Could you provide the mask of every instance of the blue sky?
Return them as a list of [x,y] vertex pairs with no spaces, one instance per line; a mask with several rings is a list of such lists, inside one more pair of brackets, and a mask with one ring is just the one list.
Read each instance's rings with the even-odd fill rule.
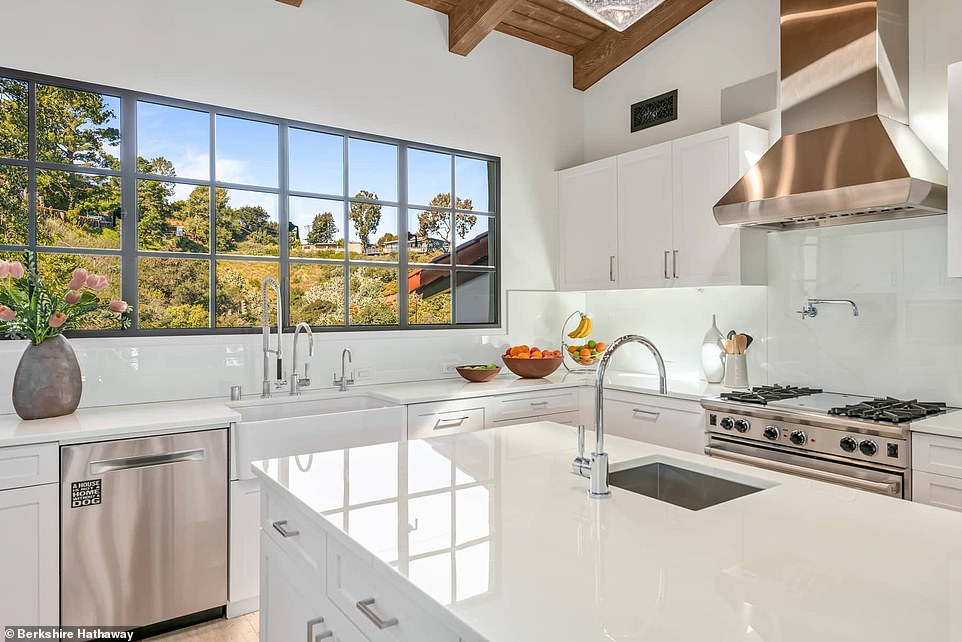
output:
[[[138,155],[147,158],[163,156],[174,164],[178,176],[202,180],[209,180],[209,118],[206,113],[141,102],[138,106]],[[278,129],[275,125],[217,115],[216,172],[219,181],[266,187],[278,187]],[[290,171],[289,181],[291,190],[343,195],[343,137],[291,128],[289,141]],[[364,190],[376,193],[380,200],[398,200],[397,174],[398,148],[393,145],[349,138],[349,196]],[[425,205],[438,194],[451,192],[451,161],[449,155],[411,149],[409,153],[409,202]],[[457,156],[455,163],[458,198],[471,198],[476,211],[488,211],[488,170],[486,162]],[[326,211],[334,213],[340,228],[344,206],[341,202],[293,197],[290,206],[291,220],[305,236],[316,213]],[[277,220],[278,206],[276,195],[249,191],[231,190],[231,206],[261,205]],[[375,239],[387,232],[397,234],[397,209],[384,207]],[[174,198],[185,198],[194,187],[178,186]],[[481,220],[474,234],[486,228]],[[351,230],[352,241],[357,235]]]

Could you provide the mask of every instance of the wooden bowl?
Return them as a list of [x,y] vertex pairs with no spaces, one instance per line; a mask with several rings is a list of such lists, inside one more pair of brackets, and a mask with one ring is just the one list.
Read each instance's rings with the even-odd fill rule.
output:
[[507,368],[519,377],[533,379],[546,377],[558,369],[562,363],[563,358],[524,359],[514,358],[503,356],[502,359]]
[[[480,383],[489,381],[499,374],[502,369],[499,367],[493,369],[473,370],[466,369],[467,366],[459,366],[455,368],[460,376],[470,382]],[[467,364],[468,366],[477,365],[484,365],[482,364]]]

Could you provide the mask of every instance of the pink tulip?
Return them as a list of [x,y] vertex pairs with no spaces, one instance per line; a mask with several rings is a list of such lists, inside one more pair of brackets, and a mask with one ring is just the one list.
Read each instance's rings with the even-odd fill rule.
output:
[[89,273],[86,278],[85,283],[87,287],[93,288],[93,286],[99,282],[100,276],[92,273]]
[[16,317],[16,313],[10,308],[4,305],[0,305],[0,321],[6,322],[10,322]]
[[18,279],[23,277],[25,273],[25,269],[23,265],[18,260],[9,264],[9,274],[13,279]]
[[65,295],[64,299],[67,304],[73,305],[79,302],[81,298],[81,294],[79,291],[71,290]]
[[88,271],[82,268],[78,268],[73,271],[71,280],[68,285],[69,290],[79,290],[85,285],[88,275]]
[[48,325],[52,328],[58,328],[64,325],[67,320],[67,315],[61,312],[59,312],[50,316],[48,320]]
[[126,311],[128,307],[128,305],[125,301],[121,300],[115,300],[108,303],[108,308],[111,312],[118,313],[122,313]]
[[0,278],[6,278],[9,274],[10,267],[9,263],[5,260],[0,260]]
[[104,276],[97,276],[97,281],[92,285],[89,284],[89,276],[88,279],[88,287],[93,290],[98,291],[105,289],[109,284],[108,279]]

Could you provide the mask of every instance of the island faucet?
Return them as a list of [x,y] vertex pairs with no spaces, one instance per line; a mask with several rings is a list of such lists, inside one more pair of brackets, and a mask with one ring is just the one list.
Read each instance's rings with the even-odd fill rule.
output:
[[347,391],[349,386],[355,383],[353,374],[348,378],[346,374],[347,368],[347,363],[352,363],[352,354],[350,349],[345,348],[342,353],[342,364],[341,375],[340,379],[335,372],[333,383],[338,386],[341,392]]
[[[284,374],[282,336],[282,316],[283,304],[281,290],[278,282],[272,277],[266,277],[262,283],[262,323],[263,345],[263,371],[262,398],[268,398],[272,396],[272,390],[275,388],[279,389],[286,385]],[[276,348],[270,348],[270,342],[271,328],[268,295],[268,289],[274,289],[277,303],[277,335]],[[276,355],[276,376],[271,375],[270,355]]]
[[303,377],[299,376],[297,372],[298,360],[298,339],[302,331],[306,332],[308,339],[308,357],[314,357],[314,339],[313,332],[310,326],[304,322],[299,322],[295,328],[293,338],[292,365],[292,372],[290,378],[290,396],[300,396],[302,387],[310,386],[310,380],[308,376],[309,363],[305,360]]
[[648,339],[639,335],[626,335],[615,340],[605,352],[598,365],[595,380],[596,405],[595,412],[596,425],[594,450],[589,457],[585,457],[585,425],[578,425],[578,455],[572,463],[572,472],[590,480],[588,495],[593,498],[603,498],[611,495],[608,483],[608,455],[604,450],[604,375],[612,357],[617,350],[628,343],[640,343],[650,350],[656,361],[659,374],[659,393],[663,395],[667,394],[667,379],[664,361],[659,349]]

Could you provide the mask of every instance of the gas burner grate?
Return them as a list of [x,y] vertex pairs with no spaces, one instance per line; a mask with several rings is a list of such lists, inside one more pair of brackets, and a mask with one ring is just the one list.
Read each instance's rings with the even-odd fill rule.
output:
[[887,397],[846,406],[833,408],[828,411],[831,415],[845,416],[855,418],[899,424],[945,412],[947,407],[946,403],[936,402],[920,402],[916,400],[903,400]]
[[764,405],[770,402],[790,399],[822,393],[823,389],[793,386],[782,386],[777,385],[755,387],[748,391],[740,392],[729,392],[721,393],[720,397],[725,400],[746,403]]

